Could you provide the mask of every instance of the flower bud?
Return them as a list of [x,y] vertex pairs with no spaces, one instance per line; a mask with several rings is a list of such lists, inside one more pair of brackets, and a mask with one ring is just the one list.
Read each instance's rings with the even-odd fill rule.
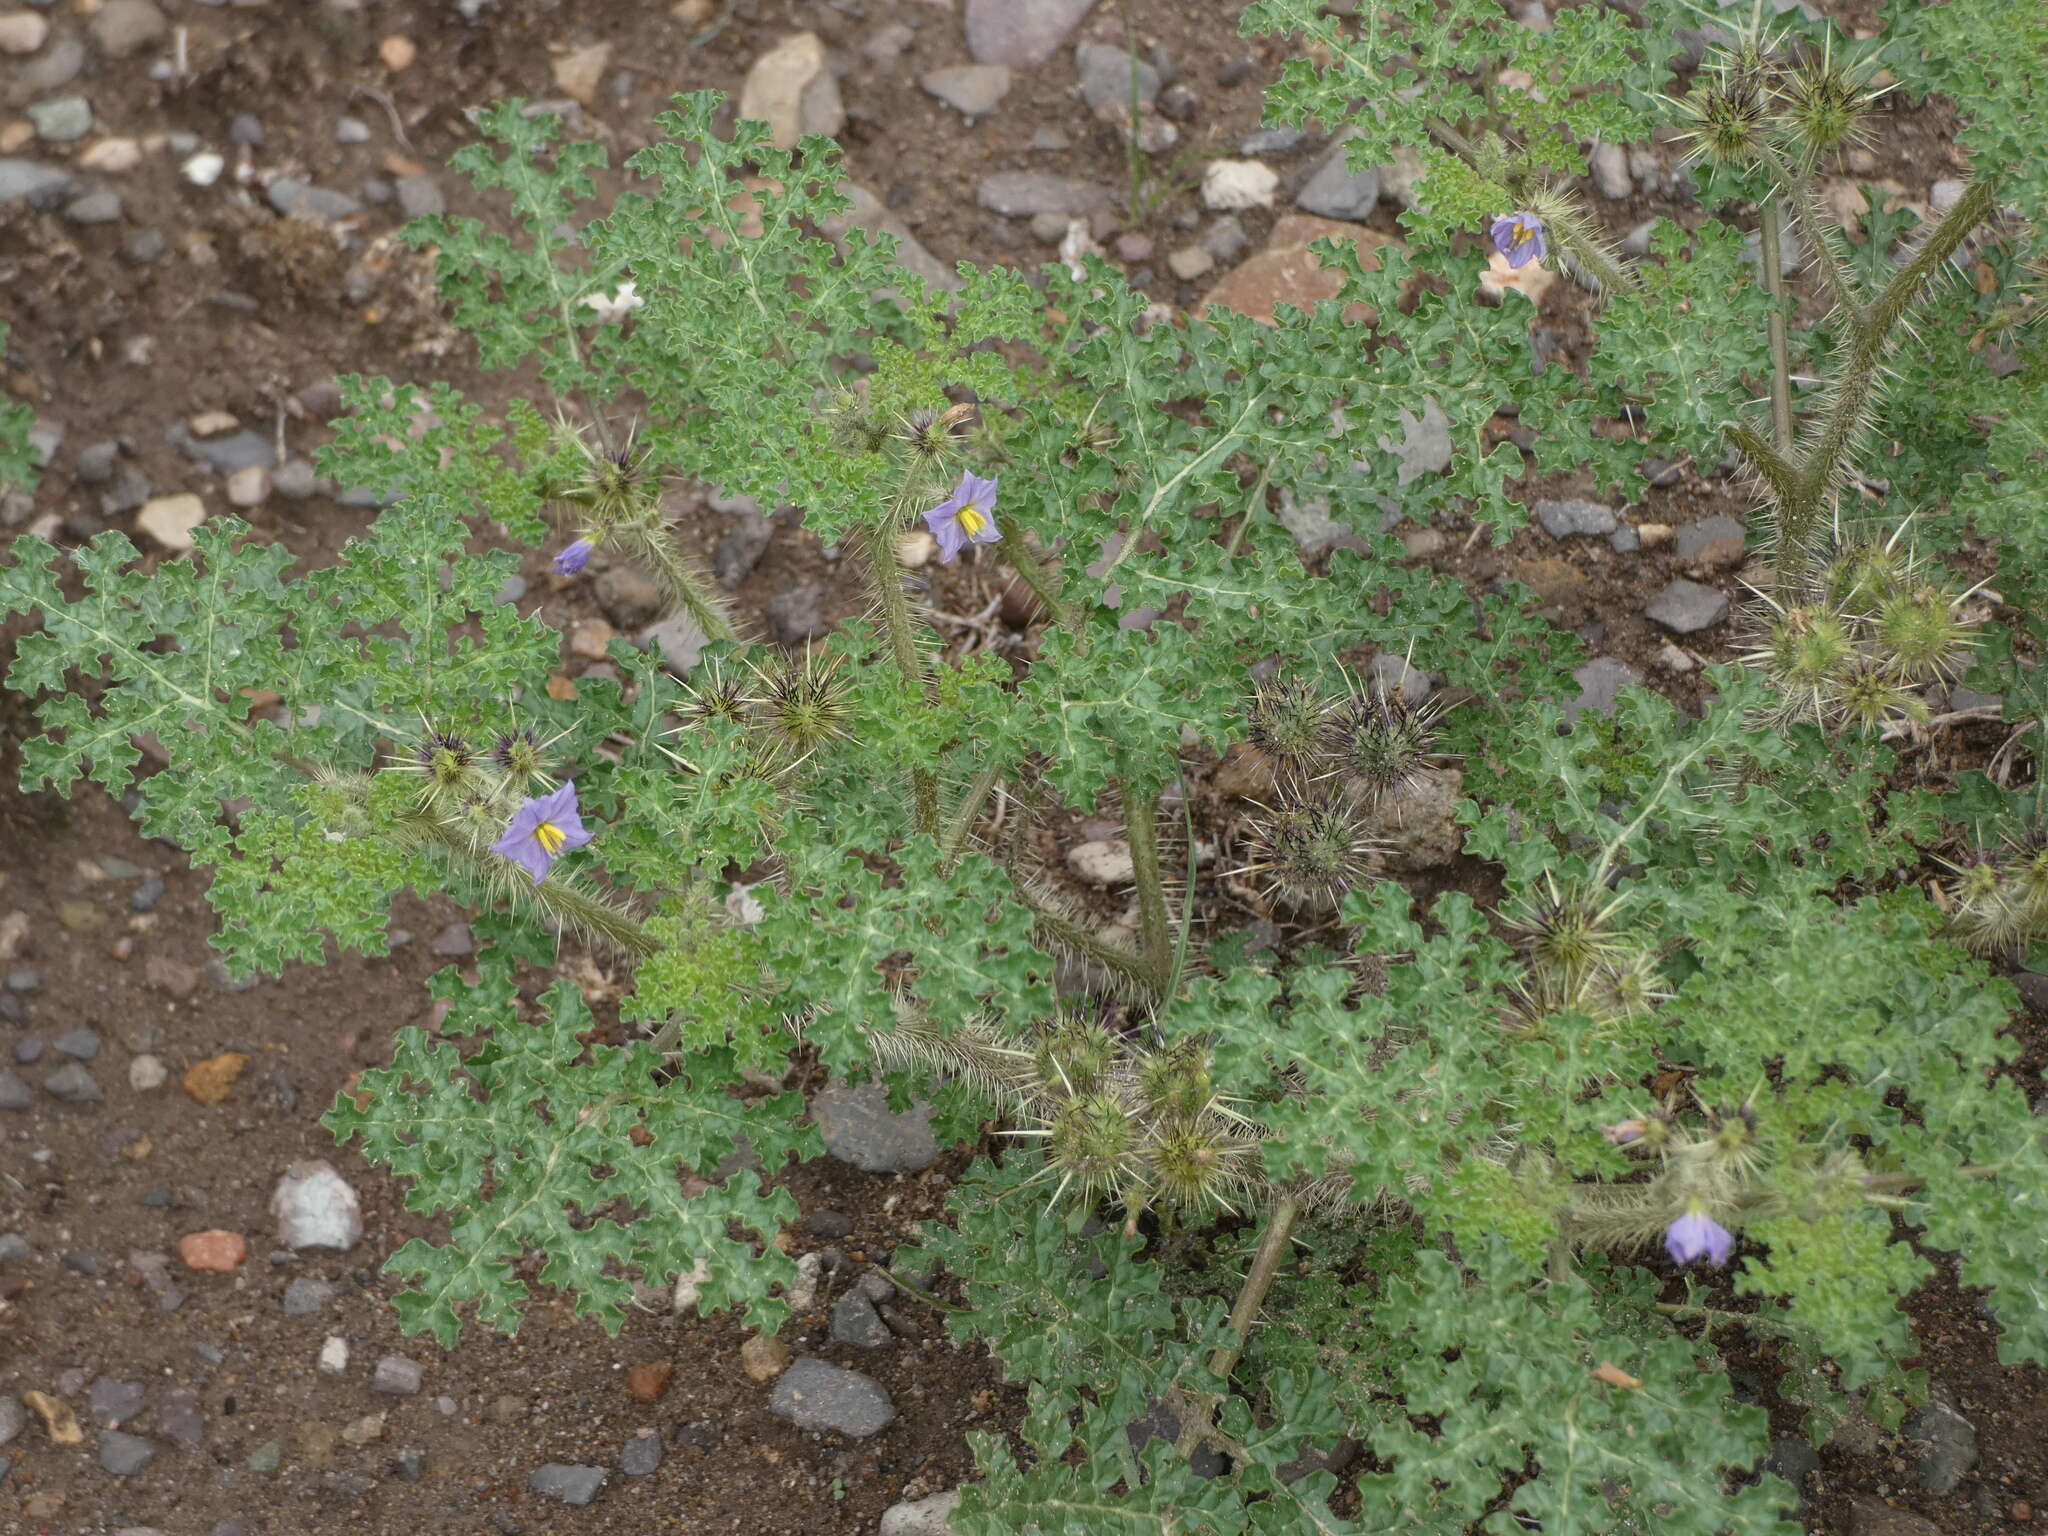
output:
[[1389,845],[1368,836],[1356,808],[1339,798],[1320,793],[1271,809],[1251,823],[1247,840],[1249,858],[1238,873],[1264,876],[1266,899],[1282,898],[1312,908],[1331,908],[1348,891],[1371,882],[1377,855]]
[[1284,673],[1275,679],[1257,684],[1246,706],[1246,736],[1251,745],[1283,771],[1304,772],[1313,768],[1331,747],[1332,704],[1312,678]]

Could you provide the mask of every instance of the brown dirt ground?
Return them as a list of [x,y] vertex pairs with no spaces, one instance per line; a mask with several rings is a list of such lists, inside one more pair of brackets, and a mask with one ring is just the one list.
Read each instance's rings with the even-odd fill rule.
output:
[[[213,919],[182,856],[142,839],[106,795],[88,790],[70,805],[14,792],[11,705],[0,716],[0,907],[34,917],[22,963],[43,973],[12,1038],[90,1024],[107,1039],[96,1069],[108,1102],[80,1110],[45,1101],[1,1124],[0,1228],[27,1236],[38,1256],[1,1277],[0,1388],[54,1390],[66,1370],[150,1382],[199,1390],[207,1436],[122,1482],[31,1429],[9,1447],[0,1530],[56,1534],[150,1524],[187,1536],[232,1516],[263,1532],[501,1531],[807,1533],[867,1533],[890,1502],[955,1485],[971,1472],[963,1432],[1015,1423],[1023,1399],[978,1351],[954,1350],[931,1318],[925,1339],[871,1356],[829,1342],[822,1308],[790,1325],[791,1345],[876,1374],[899,1404],[898,1425],[865,1445],[810,1438],[773,1419],[738,1367],[736,1323],[635,1315],[618,1340],[542,1301],[515,1340],[472,1329],[454,1354],[399,1335],[380,1256],[436,1224],[405,1211],[395,1182],[332,1146],[316,1119],[352,1071],[385,1058],[391,1029],[427,1017],[425,938],[378,962],[350,956],[237,992],[210,981],[182,1004],[145,981],[151,955],[200,962]],[[274,218],[237,180],[244,165],[354,192],[366,177],[436,168],[469,137],[463,109],[511,94],[548,99],[556,53],[609,40],[615,65],[585,122],[624,159],[673,90],[736,89],[751,59],[785,33],[809,26],[846,62],[847,161],[941,259],[1036,264],[1052,254],[1023,227],[979,212],[972,188],[990,169],[1022,167],[1122,184],[1121,148],[1074,104],[1070,52],[1022,75],[999,111],[972,129],[909,83],[921,70],[969,61],[956,16],[944,0],[744,0],[701,47],[657,3],[502,0],[469,26],[438,3],[212,8],[169,3],[190,63],[182,82],[150,81],[147,55],[93,65],[81,81],[105,135],[192,134],[231,153],[229,175],[212,190],[187,186],[161,150],[118,181],[127,217],[90,229],[15,205],[0,214],[0,314],[14,329],[0,384],[66,433],[35,502],[79,538],[98,530],[97,492],[69,474],[77,447],[118,436],[159,493],[202,486],[161,433],[199,410],[228,409],[301,455],[325,439],[324,381],[349,371],[449,381],[494,407],[521,381],[482,375],[419,301],[414,268],[377,241],[399,223],[390,207],[367,209],[349,253]],[[1853,1500],[1890,1500],[1957,1536],[2010,1536],[2015,1499],[2048,1507],[2048,1389],[2039,1370],[2003,1370],[1971,1295],[1942,1282],[1913,1303],[1928,1365],[1979,1428],[1983,1462],[1951,1500],[1916,1492],[1898,1456],[1824,1452],[1807,1516],[1814,1532],[1847,1533]],[[1447,514],[1437,567],[1482,588],[1506,575],[1552,593],[1550,615],[1691,703],[1687,680],[1660,670],[1641,604],[1680,569],[1668,550],[1620,558],[1590,539],[1563,550],[1535,531],[1490,549]],[[1278,51],[1234,36],[1235,7],[1131,0],[1140,41],[1162,44],[1201,104],[1182,141],[1189,167],[1253,128]],[[826,1161],[784,1173],[804,1210],[846,1212],[855,1255],[886,1255],[913,1220],[937,1210],[967,1154],[956,1150],[925,1174],[877,1179]],[[333,1158],[362,1194],[369,1240],[353,1254],[272,1262],[264,1204],[277,1173],[295,1158]],[[1894,179],[1916,197],[1957,166],[1940,107],[1885,109],[1866,180]],[[663,1429],[665,1464],[574,1512],[536,1499],[524,1479],[543,1460],[608,1464],[641,1425]],[[183,1233],[218,1225],[251,1234],[252,1259],[235,1277],[178,1274],[188,1299],[163,1317],[125,1255],[170,1252]],[[823,582],[830,619],[863,606],[808,535],[785,522],[736,600],[749,613],[793,584]],[[251,520],[313,565],[327,562],[371,515],[327,501],[271,499]],[[1629,520],[1675,524],[1745,509],[1739,489],[1690,467],[1670,489],[1644,491]],[[177,1092],[176,1073],[228,1048],[255,1058],[228,1102],[207,1110]],[[597,616],[589,580],[563,583],[532,559],[528,601],[559,627]],[[162,875],[169,890],[147,919],[129,913],[127,883],[95,878],[88,861],[111,854]],[[1541,311],[1567,365],[1587,346],[1588,301],[1558,283]],[[362,1378],[385,1352],[427,1365],[421,1397],[373,1399]],[[947,572],[933,600],[954,613],[978,613],[996,593],[992,572]],[[343,1295],[315,1316],[285,1319],[277,1297],[301,1273],[336,1281]],[[1164,251],[1199,220],[1189,175],[1146,226]],[[659,1358],[677,1365],[668,1395],[642,1406],[622,1390],[625,1366]],[[1693,223],[1699,211],[1638,196],[1599,207],[1616,236],[1655,212]],[[127,1089],[126,1059],[143,1048],[163,1056],[175,1080],[153,1096]],[[880,27],[902,21],[915,38],[893,69],[861,51]],[[141,225],[163,230],[171,252],[152,265],[123,260],[121,241]],[[358,1449],[335,1441],[337,1429],[380,1408],[391,1414],[382,1439]],[[355,1362],[343,1378],[313,1369],[325,1334],[346,1333]],[[378,62],[378,41],[396,33],[418,44],[417,61],[396,74]],[[397,921],[428,936],[456,914],[411,902]],[[229,122],[244,112],[263,121],[262,148],[230,147]],[[420,1482],[394,1480],[388,1464],[405,1447],[427,1452]],[[283,1469],[265,1478],[243,1464],[266,1441],[283,1446]],[[347,114],[371,125],[368,144],[337,145],[332,123]],[[0,125],[28,99],[0,65]],[[709,517],[683,525],[702,557],[722,529]],[[1122,41],[1106,4],[1077,36]],[[489,212],[443,172],[453,212]],[[1045,127],[1070,134],[1070,151],[1030,150]],[[1277,161],[1290,187],[1315,159],[1313,150]],[[1155,277],[1153,296],[1188,305],[1193,289]],[[1584,489],[1559,477],[1524,488],[1528,499]],[[709,1422],[716,1445],[693,1447],[677,1431]],[[1256,67],[1227,87],[1218,70],[1242,55]],[[81,1251],[100,1256],[96,1276],[60,1264]],[[1447,879],[1483,886],[1489,871],[1457,868]],[[1244,216],[1255,249],[1271,216]],[[1705,661],[1727,654],[1720,637],[1693,649]],[[120,934],[136,941],[125,962],[108,958]],[[2041,1067],[2038,1031],[2022,1067]],[[1697,573],[1733,590],[1727,569]],[[140,1203],[166,1186],[169,1208]]]

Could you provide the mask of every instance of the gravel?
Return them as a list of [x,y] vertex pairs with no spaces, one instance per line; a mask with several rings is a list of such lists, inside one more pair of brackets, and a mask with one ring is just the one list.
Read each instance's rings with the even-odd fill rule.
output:
[[44,1078],[43,1086],[48,1093],[61,1100],[73,1103],[97,1103],[103,1100],[104,1094],[95,1080],[82,1064],[73,1061]]
[[132,1476],[148,1465],[155,1456],[155,1446],[146,1439],[116,1430],[109,1430],[101,1433],[98,1450],[98,1459],[102,1468],[118,1478]]
[[416,1395],[420,1391],[423,1375],[421,1366],[412,1360],[397,1356],[385,1356],[378,1361],[374,1370],[372,1384],[374,1390],[387,1395],[402,1396]]
[[34,1097],[32,1090],[26,1082],[11,1071],[0,1071],[0,1110],[26,1110],[32,1105]]
[[1544,500],[1536,503],[1533,510],[1545,530],[1555,539],[1579,536],[1603,536],[1613,533],[1619,525],[1615,511],[1605,505],[1577,500]]
[[1082,214],[1109,205],[1110,195],[1105,188],[1093,182],[1033,172],[1000,172],[984,178],[977,187],[977,201],[983,209],[1009,217],[1026,217],[1038,213]]
[[1363,221],[1372,214],[1379,198],[1379,171],[1371,167],[1355,172],[1346,168],[1348,134],[1339,138],[1310,174],[1295,198],[1297,206],[1309,213],[1345,221]]
[[1979,1451],[1975,1427],[1949,1404],[1935,1399],[1911,1415],[1904,1426],[1906,1436],[1923,1448],[1914,1472],[1922,1488],[1935,1495],[1946,1496],[1954,1492],[1964,1476],[1977,1463]]
[[592,1502],[604,1486],[607,1476],[605,1469],[584,1465],[550,1463],[539,1468],[530,1476],[528,1486],[534,1492],[572,1506],[585,1506]]
[[1646,616],[1673,633],[1682,635],[1694,633],[1725,620],[1730,612],[1729,598],[1720,590],[1681,578],[1672,580],[1644,609]]
[[141,1412],[145,1399],[145,1388],[141,1382],[125,1382],[102,1376],[93,1381],[88,1394],[88,1409],[91,1419],[102,1428],[116,1428]]
[[64,1032],[55,1037],[51,1043],[55,1050],[82,1061],[92,1060],[100,1053],[101,1041],[96,1031],[90,1028],[78,1027]]
[[861,1291],[853,1290],[840,1297],[832,1309],[831,1336],[835,1341],[870,1350],[884,1347],[892,1342],[893,1336],[877,1311],[873,1300]]
[[291,177],[276,177],[265,189],[265,197],[276,211],[287,216],[295,216],[323,222],[337,220],[361,211],[361,204],[356,198]]
[[857,1439],[872,1437],[895,1420],[894,1406],[882,1385],[866,1375],[807,1356],[798,1358],[777,1380],[769,1396],[769,1410],[799,1428],[811,1431],[832,1431]]
[[831,1156],[871,1174],[918,1171],[937,1159],[939,1149],[930,1127],[931,1105],[920,1100],[900,1115],[888,1109],[886,1091],[879,1083],[869,1082],[853,1088],[838,1082],[818,1092],[810,1108]]
[[621,1450],[619,1458],[620,1469],[626,1476],[639,1477],[651,1475],[662,1463],[663,1449],[658,1430],[644,1427],[627,1440]]

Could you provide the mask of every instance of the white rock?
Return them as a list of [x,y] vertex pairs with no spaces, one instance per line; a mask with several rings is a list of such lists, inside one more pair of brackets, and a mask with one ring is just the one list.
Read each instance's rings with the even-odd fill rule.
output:
[[271,476],[262,465],[248,465],[230,474],[225,485],[229,501],[237,507],[252,508],[260,506],[268,499],[271,489]]
[[699,1258],[690,1270],[677,1276],[672,1296],[672,1311],[679,1314],[695,1311],[698,1304],[702,1285],[710,1278],[709,1261]]
[[792,1313],[802,1312],[812,1306],[816,1299],[820,1283],[823,1254],[814,1250],[799,1258],[796,1265],[796,1278],[787,1291],[786,1299]]
[[1068,851],[1067,860],[1070,869],[1077,877],[1090,884],[1100,886],[1128,884],[1135,879],[1134,863],[1128,843],[1121,840],[1091,840],[1077,845]]
[[318,1360],[318,1368],[325,1373],[338,1375],[345,1371],[349,1363],[350,1351],[346,1340],[338,1335],[330,1335],[323,1344]]
[[1176,277],[1189,281],[1195,280],[1205,275],[1215,267],[1215,258],[1198,244],[1174,251],[1167,257],[1167,265]]
[[1202,192],[1205,205],[1212,210],[1235,211],[1256,207],[1267,208],[1273,205],[1279,179],[1277,173],[1261,162],[1254,160],[1218,160],[1210,163],[1204,174]]
[[181,172],[188,182],[201,187],[211,186],[221,175],[226,163],[224,157],[212,151],[202,151],[192,155],[182,163]]
[[168,1075],[166,1065],[154,1054],[141,1054],[132,1059],[129,1065],[129,1080],[131,1088],[140,1092],[152,1091],[162,1086]]
[[49,27],[45,18],[33,11],[22,10],[0,14],[0,54],[25,55],[34,53],[42,47],[48,35]]
[[725,910],[735,924],[746,927],[758,925],[766,915],[760,900],[751,896],[752,884],[736,883],[729,891],[724,901]]
[[358,1196],[328,1163],[316,1160],[293,1163],[280,1180],[272,1196],[271,1211],[277,1219],[280,1240],[294,1251],[314,1246],[350,1250],[363,1235]]
[[136,139],[123,137],[101,139],[79,156],[80,167],[104,173],[119,174],[132,170],[142,159],[142,148]]
[[768,124],[775,147],[793,150],[802,134],[813,133],[835,136],[845,125],[845,114],[836,82],[826,64],[823,43],[814,31],[794,34],[757,59],[742,84],[738,115]]
[[957,1490],[950,1490],[916,1501],[907,1501],[896,1504],[883,1513],[880,1523],[880,1536],[957,1536],[957,1532],[949,1518],[961,1501],[962,1494]]
[[207,517],[201,497],[190,492],[168,496],[153,498],[145,503],[136,516],[136,527],[168,551],[187,551],[194,548],[193,532]]
[[1619,145],[1600,143],[1592,149],[1589,158],[1592,175],[1601,194],[1611,200],[1624,200],[1633,194],[1633,184],[1625,150]]

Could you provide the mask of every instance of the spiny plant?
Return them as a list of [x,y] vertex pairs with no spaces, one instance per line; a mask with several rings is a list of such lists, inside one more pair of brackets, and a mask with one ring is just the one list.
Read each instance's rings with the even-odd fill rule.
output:
[[[453,1346],[469,1321],[516,1328],[533,1273],[615,1329],[635,1286],[691,1274],[700,1302],[775,1329],[787,1313],[789,1192],[745,1173],[684,1193],[744,1146],[769,1170],[823,1150],[798,1093],[757,1091],[793,1065],[930,1094],[948,1139],[1001,1130],[920,1241],[956,1302],[947,1323],[1030,1387],[1019,1439],[981,1437],[961,1531],[1554,1532],[1789,1532],[1790,1488],[1745,1476],[1768,1444],[1763,1413],[1732,1402],[1713,1336],[1750,1328],[1814,1364],[1814,1427],[1856,1405],[1890,1424],[1926,1389],[1901,1305],[1946,1250],[1995,1315],[2005,1359],[2048,1356],[2040,1129],[2013,1074],[2007,961],[2038,959],[2048,594],[2043,352],[2033,277],[2048,176],[2029,128],[2048,20],[1989,0],[1904,9],[1867,45],[1793,18],[1782,36],[1749,22],[1689,84],[1672,76],[1681,6],[1569,6],[1537,32],[1488,1],[1254,1],[1245,30],[1294,38],[1267,117],[1350,129],[1357,162],[1418,165],[1400,245],[1318,244],[1341,292],[1263,323],[1218,308],[1168,324],[1101,259],[923,284],[857,227],[828,140],[779,151],[757,123],[718,133],[715,96],[681,96],[610,207],[589,216],[605,154],[515,101],[483,112],[457,166],[503,202],[511,231],[440,217],[412,226],[485,367],[536,369],[546,392],[492,419],[452,388],[352,379],[326,470],[386,502],[370,534],[312,573],[229,517],[199,528],[189,557],[144,556],[117,532],[66,551],[23,538],[0,569],[0,613],[32,615],[8,678],[41,712],[23,781],[67,790],[88,774],[207,868],[231,975],[386,947],[392,896],[443,893],[478,909],[475,973],[438,975],[439,1034],[406,1027],[325,1118],[449,1227],[392,1255],[402,1323]],[[1568,715],[1579,651],[1511,582],[1480,597],[1405,557],[1387,514],[1514,534],[1527,478],[1573,471],[1623,493],[1653,456],[1713,467],[1732,447],[1759,499],[1748,654],[1705,671],[1696,715],[1642,688]],[[749,634],[702,578],[665,486],[787,504],[843,551],[859,614],[797,652]],[[1956,102],[1974,174],[1952,206],[1903,241],[1874,212],[1846,251],[1817,189],[1875,112],[1877,70]],[[520,549],[547,548],[567,582],[631,565],[662,593],[674,660],[619,639],[608,676],[553,689],[559,637],[496,599]],[[1589,142],[1641,143],[1667,125],[1691,132],[1703,221],[1624,261],[1577,187]],[[1979,770],[1929,773],[1903,749],[1941,728],[1924,689],[1957,678],[2005,693],[2009,731]],[[1039,614],[1013,656],[949,647],[941,615],[960,566],[1030,589]],[[1531,369],[1530,310],[1504,277],[1538,262],[1564,270],[1593,305],[1586,367]],[[1065,812],[1120,819],[1102,894],[1046,867],[1047,835]],[[629,990],[598,1012],[551,970],[564,943],[601,952]],[[1465,858],[1424,902],[1395,878],[1416,840],[1451,831]],[[1240,819],[1214,770],[1239,743],[1270,777]],[[1284,515],[1312,498],[1352,537],[1306,557]],[[1427,666],[1447,709],[1346,669]],[[1361,1473],[1298,1472],[1350,1434],[1373,1452]],[[1403,452],[1433,409],[1452,451],[1438,470]],[[1993,541],[1991,587],[1962,575],[1971,530]],[[137,777],[143,732],[168,745],[171,769]],[[1128,1427],[1163,1409],[1178,1428],[1138,1445]],[[923,536],[943,574],[905,567]],[[1798,327],[1801,284],[1827,313]]]

